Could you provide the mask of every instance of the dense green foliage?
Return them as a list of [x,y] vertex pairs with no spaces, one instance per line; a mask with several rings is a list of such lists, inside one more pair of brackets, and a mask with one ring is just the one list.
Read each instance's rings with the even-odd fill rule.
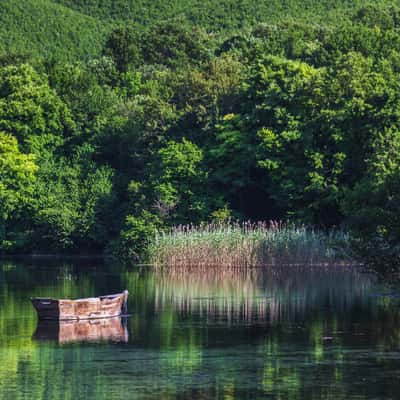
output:
[[[234,32],[238,29],[249,28],[260,22],[272,22],[293,17],[304,19],[313,23],[333,23],[342,18],[349,19],[354,10],[371,0],[292,0],[288,1],[274,0],[265,1],[251,0],[226,0],[218,2],[214,0],[176,0],[172,1],[154,0],[28,0],[21,1],[2,0],[0,10],[0,55],[11,54],[25,54],[49,58],[54,57],[65,60],[82,59],[86,60],[99,54],[109,33],[117,26],[133,24],[141,30],[151,30],[153,24],[158,21],[179,17],[188,24],[202,27],[211,32]],[[379,0],[379,4],[390,4],[390,0]]]
[[56,0],[56,2],[67,6],[84,14],[103,19],[125,20],[134,21],[139,24],[148,25],[158,20],[173,18],[177,16],[185,16],[190,22],[208,29],[216,30],[225,29],[231,30],[248,26],[258,22],[271,22],[283,17],[296,17],[309,18],[315,21],[321,20],[334,19],[339,15],[348,14],[348,12],[366,3],[362,0],[351,1],[347,0],[270,0],[266,1],[248,0],[225,0],[217,2],[213,0],[176,0],[172,1],[154,0]]
[[[65,61],[74,37],[62,34],[52,44],[50,57],[40,46],[34,51],[42,56],[30,58],[15,52],[19,48],[2,43],[7,53],[0,59],[0,145],[1,249],[10,251],[109,251],[133,257],[147,246],[147,238],[158,229],[176,224],[197,223],[234,218],[267,219],[286,218],[327,228],[342,225],[353,232],[355,248],[364,256],[383,253],[390,262],[399,258],[400,106],[400,9],[393,6],[367,6],[351,11],[343,6],[317,25],[306,18],[308,2],[304,7],[303,18],[253,24],[251,6],[244,14],[250,27],[234,32],[211,33],[201,28],[213,25],[193,16],[199,25],[188,24],[188,18],[160,21],[155,10],[148,22],[155,20],[148,28],[122,23],[101,40],[106,24],[93,37],[93,46],[84,47],[94,17],[121,18],[140,7],[141,2],[87,2],[71,1],[64,4],[75,7],[75,11],[53,4],[65,13],[91,13],[80,34],[76,54],[83,56],[80,61]],[[229,28],[242,26],[236,6],[248,4],[237,2],[227,15],[237,20]],[[311,2],[319,10],[332,8],[334,2]],[[263,2],[255,19],[274,20],[273,16],[266,17]],[[298,2],[286,4],[293,14],[299,10]],[[177,1],[170,9],[192,4]],[[162,13],[163,7],[151,2],[157,12]],[[18,14],[19,5],[8,9]],[[56,49],[65,45],[65,52]]]
[[22,1],[2,0],[0,10],[0,56],[17,53],[44,57],[61,59],[78,58],[86,58],[97,55],[101,49],[107,34],[112,28],[112,23],[102,21],[80,13],[49,0],[26,0]]

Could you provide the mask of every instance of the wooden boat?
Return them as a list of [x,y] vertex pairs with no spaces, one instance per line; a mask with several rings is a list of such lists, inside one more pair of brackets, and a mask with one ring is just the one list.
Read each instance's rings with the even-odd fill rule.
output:
[[117,294],[90,298],[86,298],[74,300],[66,299],[38,298],[32,298],[31,301],[38,314],[39,320],[49,319],[52,320],[79,320],[105,318],[119,316],[126,312],[128,295],[128,291],[126,289],[124,292]]
[[126,321],[122,321],[121,317],[113,317],[113,318],[82,320],[40,320],[33,336],[33,340],[44,341],[54,341],[61,344],[80,342],[103,342],[105,341],[119,343],[127,343],[129,339]]

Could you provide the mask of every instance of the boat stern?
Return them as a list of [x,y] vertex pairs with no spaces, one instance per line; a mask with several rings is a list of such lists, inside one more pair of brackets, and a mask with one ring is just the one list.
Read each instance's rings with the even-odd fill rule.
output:
[[54,319],[60,319],[60,308],[59,301],[54,299],[46,298],[31,298],[32,303],[37,312],[39,320]]

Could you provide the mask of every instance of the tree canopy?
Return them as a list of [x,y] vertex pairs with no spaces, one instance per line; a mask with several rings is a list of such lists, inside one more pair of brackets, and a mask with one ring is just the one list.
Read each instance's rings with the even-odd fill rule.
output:
[[[260,24],[257,17],[239,30],[211,31],[200,17],[195,25],[189,18],[157,19],[146,27],[121,19],[105,36],[99,51],[90,53],[87,57],[68,61],[55,53],[50,57],[33,57],[10,52],[0,59],[0,187],[3,251],[106,251],[137,256],[154,230],[180,223],[203,223],[217,218],[260,219],[290,219],[327,228],[342,226],[351,231],[357,251],[364,255],[391,248],[392,259],[397,257],[399,246],[398,200],[399,194],[400,55],[399,10],[394,4],[363,4],[356,9],[341,8],[342,14],[311,23],[303,14],[294,19],[266,18]],[[106,2],[89,7],[87,2],[71,1],[63,3],[90,17],[131,13],[137,5],[130,2]],[[235,11],[236,25],[243,24]],[[291,12],[299,6],[293,1]]]

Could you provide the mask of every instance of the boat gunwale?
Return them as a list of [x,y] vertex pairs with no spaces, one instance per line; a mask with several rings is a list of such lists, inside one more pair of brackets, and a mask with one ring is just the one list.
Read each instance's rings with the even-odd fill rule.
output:
[[126,291],[115,294],[99,296],[94,296],[90,297],[73,299],[63,298],[59,299],[48,297],[30,297],[31,302],[32,301],[36,300],[37,301],[41,301],[45,300],[50,301],[83,301],[93,299],[98,299],[102,300],[107,298],[114,299],[118,298],[122,296],[125,296],[125,292],[128,292]]

